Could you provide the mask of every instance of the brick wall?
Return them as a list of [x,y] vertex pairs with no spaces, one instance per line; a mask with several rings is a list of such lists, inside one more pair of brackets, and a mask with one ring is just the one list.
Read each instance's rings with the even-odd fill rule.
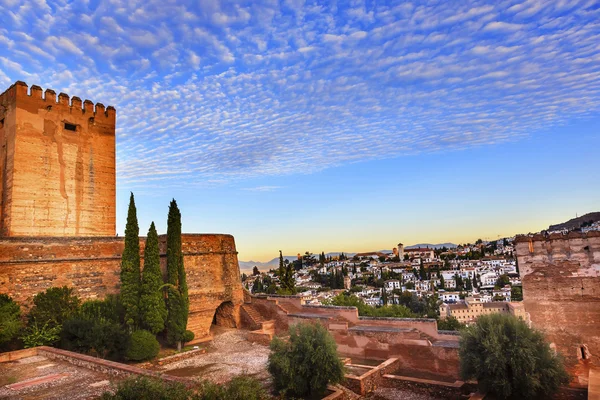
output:
[[[35,294],[53,286],[70,286],[82,299],[101,298],[110,293],[117,293],[119,289],[120,259],[124,245],[124,238],[115,237],[89,238],[66,238],[0,238],[0,293],[7,293],[27,308]],[[196,339],[200,340],[207,337],[217,308],[224,303],[231,307],[232,320],[239,325],[239,307],[243,302],[243,292],[239,276],[239,269],[234,239],[231,235],[203,234],[182,234],[182,247],[189,291],[190,309],[188,328],[195,333]],[[166,268],[166,235],[159,236],[163,273]],[[141,241],[142,255],[145,241],[143,237]]]

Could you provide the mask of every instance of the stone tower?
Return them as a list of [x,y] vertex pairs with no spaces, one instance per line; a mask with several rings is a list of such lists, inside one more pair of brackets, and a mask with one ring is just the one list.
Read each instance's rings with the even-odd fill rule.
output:
[[404,260],[404,245],[401,243],[400,242],[397,246],[398,257],[399,257],[401,261]]
[[44,94],[39,86],[31,86],[29,93],[27,83],[17,82],[0,95],[0,237],[19,237],[114,236],[116,231],[115,220],[115,197],[116,193],[115,170],[115,132],[116,112],[114,108],[94,103],[61,93],[57,97],[53,90],[47,89]]

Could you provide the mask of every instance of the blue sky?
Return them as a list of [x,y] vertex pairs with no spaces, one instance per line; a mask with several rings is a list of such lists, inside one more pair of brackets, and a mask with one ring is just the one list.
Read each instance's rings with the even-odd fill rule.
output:
[[390,248],[397,242],[465,241],[539,230],[575,215],[600,209],[598,150],[600,146],[600,2],[571,0],[539,1],[308,2],[302,1],[221,2],[109,1],[67,2],[0,0],[0,88],[21,80],[117,107],[118,230],[122,232],[129,190],[136,194],[142,232],[153,219],[163,232],[169,199],[174,196],[181,205],[185,231],[234,233],[241,259],[270,260],[280,248],[289,255],[301,251],[357,251]]

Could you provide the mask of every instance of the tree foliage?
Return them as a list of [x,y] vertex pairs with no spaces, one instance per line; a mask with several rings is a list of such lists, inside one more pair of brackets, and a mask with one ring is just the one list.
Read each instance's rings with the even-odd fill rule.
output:
[[160,267],[160,260],[158,236],[154,223],[152,221],[148,234],[144,251],[144,266],[141,283],[140,298],[139,306],[140,310],[140,323],[141,327],[154,334],[164,330],[167,313],[162,287],[163,283],[162,274]]
[[497,399],[542,399],[551,398],[561,385],[567,384],[569,380],[561,359],[546,343],[541,332],[530,328],[522,319],[506,314],[491,314],[478,317],[477,324],[465,328],[461,331],[460,348],[460,359],[461,375],[464,380],[476,379],[482,391],[495,395]]
[[390,305],[383,307],[375,307],[368,305],[359,297],[352,295],[346,295],[343,293],[323,302],[324,304],[340,306],[353,306],[357,308],[360,316],[399,318],[415,318],[416,316],[408,308],[403,305]]
[[295,294],[295,289],[294,268],[292,264],[288,263],[284,263],[284,260],[280,249],[279,264],[279,277],[281,289],[285,290],[288,294]]
[[77,296],[73,294],[73,289],[63,285],[63,287],[52,287],[43,292],[36,294],[33,299],[33,305],[28,316],[29,325],[36,325],[38,330],[47,325],[49,329],[53,327],[58,327],[60,333],[60,328],[65,321],[73,316],[78,312],[80,304],[80,300]]
[[140,259],[139,228],[137,218],[135,202],[133,193],[131,192],[125,231],[125,245],[122,256],[120,279],[121,285],[120,292],[120,296],[125,312],[125,324],[133,329],[139,325],[140,275]]
[[15,340],[21,331],[23,324],[21,320],[21,316],[20,307],[12,298],[5,294],[0,294],[0,350],[4,349],[9,344],[14,340]]
[[337,354],[337,347],[332,335],[320,324],[300,323],[289,327],[289,340],[285,341],[275,337],[271,343],[272,352],[269,357],[268,369],[272,376],[276,389],[281,392],[283,396],[311,397],[316,398],[324,393],[329,383],[338,383],[343,379],[344,367]]
[[176,344],[180,350],[186,329],[189,311],[189,301],[185,270],[184,271],[183,257],[181,243],[181,214],[174,199],[170,203],[168,216],[167,235],[167,282],[169,285],[167,291],[167,318],[165,324],[167,332],[167,340],[172,344]]
[[25,348],[31,348],[41,346],[53,346],[59,341],[62,328],[62,325],[53,325],[49,322],[39,323],[33,320],[28,325],[20,339],[22,340]]
[[453,331],[458,331],[464,327],[465,327],[465,325],[458,321],[455,317],[451,316],[438,320],[437,324],[438,330]]
[[123,306],[118,295],[109,294],[102,300],[88,300],[82,303],[78,312],[78,317],[91,320],[101,320],[115,323],[122,324],[124,320],[124,311]]

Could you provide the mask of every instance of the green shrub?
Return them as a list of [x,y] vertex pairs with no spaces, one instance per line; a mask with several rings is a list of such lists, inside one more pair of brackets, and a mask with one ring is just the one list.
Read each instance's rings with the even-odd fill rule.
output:
[[265,400],[271,398],[262,387],[259,381],[253,378],[245,376],[240,376],[233,379],[225,385],[219,385],[209,382],[203,382],[198,393],[188,389],[183,384],[166,382],[161,380],[143,377],[131,378],[121,382],[116,387],[114,393],[105,392],[102,396],[100,400]]
[[89,300],[82,303],[78,313],[78,315],[82,318],[90,320],[102,320],[117,323],[123,323],[124,319],[124,311],[118,295],[107,295],[104,300]]
[[272,376],[276,389],[281,392],[283,396],[312,397],[321,396],[325,391],[328,383],[336,384],[343,379],[344,367],[337,354],[337,347],[332,335],[320,324],[300,323],[290,327],[289,331],[290,337],[287,342],[275,337],[271,343],[272,352],[269,357],[268,369]]
[[24,334],[21,338],[25,348],[31,348],[39,346],[53,346],[59,341],[62,327],[60,326],[53,326],[48,323],[39,324],[35,321],[29,324]]
[[506,314],[492,314],[478,317],[476,324],[461,330],[460,348],[459,352],[461,375],[464,380],[477,379],[481,391],[491,393],[498,399],[548,399],[563,385],[570,381],[561,360],[548,345],[539,331],[529,328],[522,319]]
[[33,306],[28,316],[30,325],[34,322],[40,326],[48,325],[51,327],[61,326],[66,320],[74,316],[78,311],[80,304],[79,298],[74,294],[72,289],[65,286],[60,288],[56,287],[50,288],[34,296],[33,301]]
[[352,306],[357,308],[359,315],[363,316],[378,317],[403,318],[413,318],[418,317],[409,308],[403,305],[390,305],[383,307],[376,307],[368,305],[360,298],[354,295],[346,295],[342,293],[323,303],[327,305],[344,306]]
[[458,331],[466,326],[460,322],[456,319],[456,317],[451,316],[443,319],[438,320],[437,324],[438,330],[454,331]]
[[247,376],[239,376],[234,378],[227,385],[218,385],[211,382],[205,382],[203,383],[199,394],[197,395],[196,400],[261,400],[270,398],[258,380]]
[[128,359],[136,361],[142,361],[151,359],[157,356],[160,350],[160,346],[154,334],[151,333],[145,330],[139,330],[134,332],[131,336],[128,349],[126,355]]
[[20,306],[10,297],[4,294],[0,294],[0,350],[5,348],[18,337],[23,325],[21,319]]
[[65,322],[62,330],[60,347],[67,350],[73,351],[113,360],[123,360],[128,344],[129,338],[127,333],[120,324],[104,320],[93,320],[82,318],[73,318]]
[[144,377],[135,377],[119,382],[114,393],[105,392],[101,397],[102,400],[188,400],[192,398],[192,394],[183,384],[175,383],[170,383],[156,379],[151,379]]
[[194,339],[195,335],[192,331],[186,330],[183,336],[183,341],[187,343],[188,342],[192,341]]

